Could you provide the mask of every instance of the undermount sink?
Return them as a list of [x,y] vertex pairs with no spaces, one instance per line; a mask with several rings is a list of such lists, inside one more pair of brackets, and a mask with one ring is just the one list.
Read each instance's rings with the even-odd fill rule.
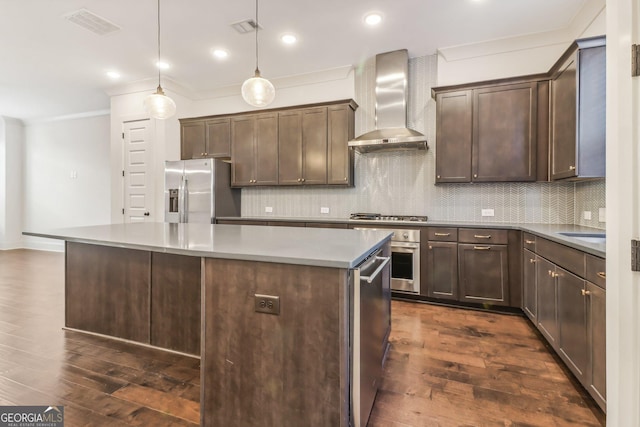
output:
[[558,234],[569,237],[589,243],[602,243],[602,244],[606,243],[606,233],[600,233],[578,232],[559,232]]

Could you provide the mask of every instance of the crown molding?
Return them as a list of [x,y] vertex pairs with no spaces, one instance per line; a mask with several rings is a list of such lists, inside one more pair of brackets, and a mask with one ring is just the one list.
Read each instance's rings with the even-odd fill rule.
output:
[[585,4],[571,20],[566,27],[556,30],[538,33],[527,34],[519,36],[485,41],[474,43],[441,48],[437,50],[438,55],[448,62],[518,51],[551,46],[563,45],[567,46],[582,34],[598,17],[605,9],[606,5],[604,0],[588,0]]

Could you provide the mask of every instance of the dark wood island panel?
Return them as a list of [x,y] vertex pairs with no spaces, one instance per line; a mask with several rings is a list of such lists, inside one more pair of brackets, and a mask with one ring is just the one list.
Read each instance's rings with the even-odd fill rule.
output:
[[151,344],[160,347],[200,356],[201,288],[201,261],[199,257],[152,252],[151,287]]
[[[349,332],[348,275],[345,269],[205,258],[203,262],[203,306],[207,308],[203,318],[203,347],[201,366],[202,395],[201,400],[203,426],[324,426],[347,426],[349,422],[348,350]],[[280,315],[255,312],[254,294],[277,295],[280,299]]]
[[66,251],[65,326],[145,343],[150,343],[149,329],[150,298],[149,300],[151,256],[149,252],[129,249],[70,242],[66,242]]

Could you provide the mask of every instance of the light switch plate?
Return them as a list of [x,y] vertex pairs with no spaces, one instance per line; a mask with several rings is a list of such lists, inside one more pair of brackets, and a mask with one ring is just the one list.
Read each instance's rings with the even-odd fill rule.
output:
[[592,218],[592,212],[590,211],[583,211],[583,218],[586,220],[591,220]]
[[599,208],[599,222],[606,222],[606,208]]
[[329,207],[321,207],[320,209],[320,213],[323,214],[328,214],[330,211]]
[[492,217],[495,215],[494,210],[495,209],[482,209],[481,211],[481,215],[484,217]]
[[273,211],[273,207],[268,206],[266,207],[265,208],[265,212],[268,213],[272,213]]

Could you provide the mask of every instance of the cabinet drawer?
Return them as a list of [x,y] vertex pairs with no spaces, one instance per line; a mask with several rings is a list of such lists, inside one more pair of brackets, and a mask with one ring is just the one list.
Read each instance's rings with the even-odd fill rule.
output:
[[527,249],[533,252],[537,251],[536,250],[536,236],[525,232],[523,234],[523,248]]
[[587,254],[585,259],[586,269],[586,279],[591,282],[604,289],[606,289],[606,260],[604,259]]
[[536,252],[541,256],[581,277],[585,277],[585,254],[582,252],[577,250],[539,237],[536,241]]
[[507,230],[485,229],[470,229],[460,228],[458,234],[459,236],[458,241],[462,243],[498,244],[508,244],[508,234]]
[[428,228],[428,241],[433,241],[456,242],[458,237],[458,228]]

